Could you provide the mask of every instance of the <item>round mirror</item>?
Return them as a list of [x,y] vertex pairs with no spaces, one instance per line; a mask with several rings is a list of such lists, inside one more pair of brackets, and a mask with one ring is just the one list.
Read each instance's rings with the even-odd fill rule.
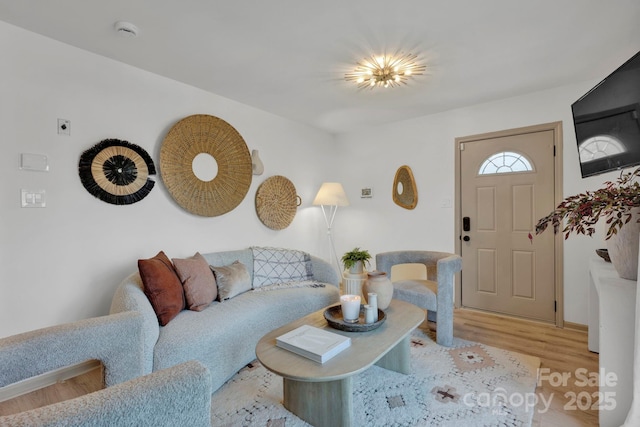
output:
[[217,162],[213,156],[207,153],[198,153],[194,158],[192,162],[192,169],[195,176],[202,181],[207,182],[211,181],[217,176],[218,172],[218,166]]

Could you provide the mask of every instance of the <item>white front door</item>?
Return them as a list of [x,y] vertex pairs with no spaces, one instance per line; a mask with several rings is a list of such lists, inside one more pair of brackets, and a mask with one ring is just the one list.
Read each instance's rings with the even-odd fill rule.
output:
[[554,153],[555,133],[553,129],[532,130],[528,129],[459,140],[459,149],[461,240],[460,246],[463,263],[461,294],[461,306],[552,322],[556,322],[556,284],[554,234],[548,232],[534,237],[537,220],[552,211],[555,206],[555,186]]

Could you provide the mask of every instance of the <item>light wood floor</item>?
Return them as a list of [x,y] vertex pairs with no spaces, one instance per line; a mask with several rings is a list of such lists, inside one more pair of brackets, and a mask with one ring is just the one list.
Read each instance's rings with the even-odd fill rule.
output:
[[[586,391],[590,397],[598,390],[597,386],[582,386],[582,370],[576,378],[576,369],[583,368],[586,373],[598,373],[598,354],[592,353],[587,349],[587,332],[566,328],[557,328],[551,325],[464,309],[457,309],[454,316],[454,336],[513,351],[539,357],[541,361],[541,368],[551,380],[540,381],[535,393],[542,395],[547,402],[551,399],[549,410],[545,412],[543,404],[539,404],[534,415],[533,422],[534,427],[560,426],[564,427],[583,426],[598,426],[598,410],[579,411],[575,402],[571,403],[571,397]],[[571,375],[563,386],[559,376],[567,373]]]
[[[454,323],[454,336],[509,350],[539,357],[541,361],[541,368],[549,368],[548,375],[556,376],[566,373],[572,374],[566,386],[560,385],[555,387],[548,381],[542,381],[535,391],[551,402],[549,410],[544,412],[544,404],[538,404],[533,419],[533,427],[560,426],[564,427],[579,426],[598,426],[598,414],[596,410],[583,411],[564,408],[570,401],[567,393],[579,393],[585,391],[591,396],[598,387],[576,387],[575,369],[583,368],[590,373],[598,373],[598,355],[587,351],[587,332],[565,328],[561,329],[550,325],[464,309],[455,310]],[[0,402],[0,415],[5,415],[52,403],[94,391],[100,388],[102,381],[101,370],[97,369],[87,374],[5,402]],[[426,323],[422,327],[435,328],[434,324]]]

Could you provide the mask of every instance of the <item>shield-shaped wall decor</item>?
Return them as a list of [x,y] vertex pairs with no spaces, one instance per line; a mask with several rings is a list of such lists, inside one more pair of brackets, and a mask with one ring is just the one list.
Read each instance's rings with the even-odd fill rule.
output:
[[393,184],[393,200],[397,205],[409,210],[411,210],[415,208],[418,202],[418,195],[415,180],[411,169],[408,165],[403,165],[397,170]]

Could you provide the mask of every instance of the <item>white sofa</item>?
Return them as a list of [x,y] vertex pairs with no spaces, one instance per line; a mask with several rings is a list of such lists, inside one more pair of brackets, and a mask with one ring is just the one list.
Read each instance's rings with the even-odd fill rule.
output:
[[[339,276],[329,263],[317,257],[309,256],[313,280],[321,285],[301,286],[285,286],[276,290],[260,291],[251,290],[224,301],[215,301],[202,311],[183,310],[165,326],[160,326],[153,308],[143,290],[143,284],[139,272],[132,273],[119,285],[112,302],[111,313],[133,311],[141,313],[143,318],[143,362],[145,374],[157,371],[191,360],[197,360],[210,370],[213,393],[239,370],[255,359],[255,346],[261,337],[272,330],[319,309],[339,302]],[[252,247],[242,250],[207,253],[201,254],[211,266],[226,266],[237,260],[245,264],[254,284],[253,259]]]

